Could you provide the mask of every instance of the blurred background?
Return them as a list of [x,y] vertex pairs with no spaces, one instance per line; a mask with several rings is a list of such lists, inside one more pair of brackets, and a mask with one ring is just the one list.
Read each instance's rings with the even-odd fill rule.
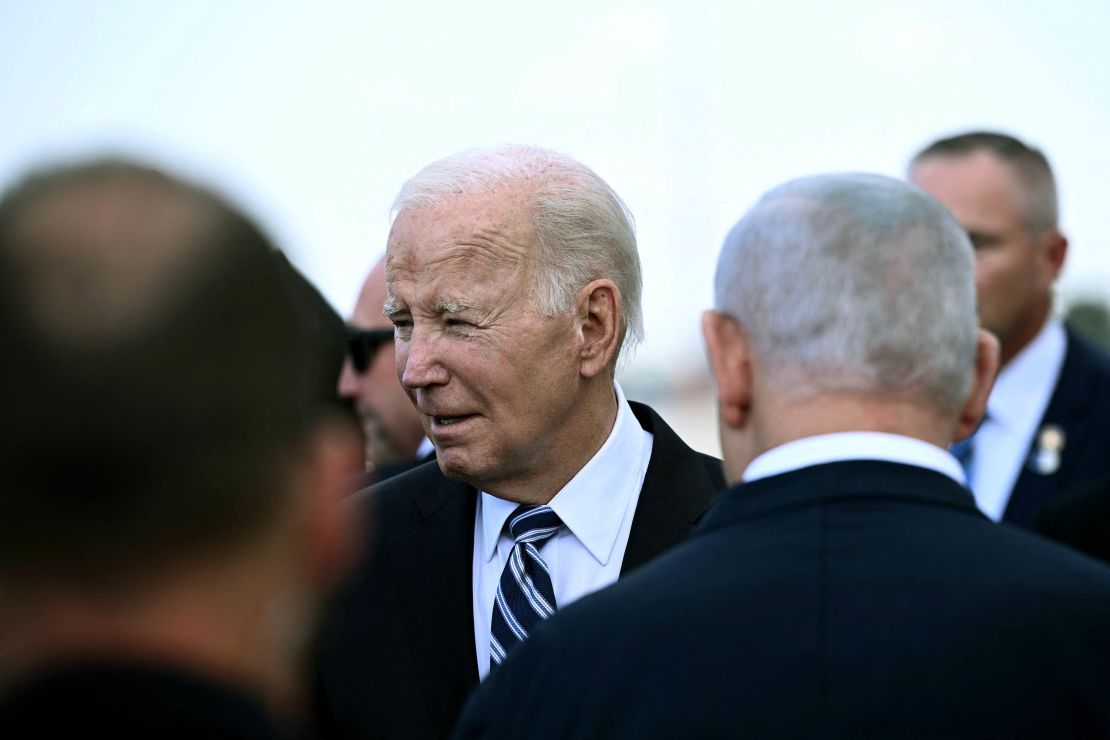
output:
[[342,315],[348,315],[363,277],[384,248],[390,203],[401,183],[424,164],[461,149],[508,142],[535,143],[563,150],[594,168],[626,200],[637,220],[645,278],[646,341],[621,374],[628,396],[653,403],[692,445],[717,452],[712,390],[703,357],[697,316],[710,304],[715,255],[727,230],[760,193],[788,178],[822,171],[865,170],[899,176],[912,153],[939,136],[973,128],[1001,129],[1043,149],[1055,167],[1070,254],[1059,288],[1058,309],[1098,340],[1110,336],[1104,301],[1110,280],[1110,225],[1104,202],[1110,191],[1110,4],[1106,0],[1026,1],[969,0],[808,2],[739,0],[611,0],[423,2],[304,2],[7,0],[0,5],[0,177],[5,186],[24,168],[41,160],[108,152],[140,156],[214,185],[253,212]]

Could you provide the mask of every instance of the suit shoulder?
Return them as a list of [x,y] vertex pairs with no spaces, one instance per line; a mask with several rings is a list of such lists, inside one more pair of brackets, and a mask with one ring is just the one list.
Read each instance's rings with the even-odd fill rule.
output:
[[713,482],[715,486],[723,490],[725,486],[725,481],[723,468],[723,464],[721,460],[705,453],[695,452],[707,474]]
[[376,534],[387,537],[395,532],[405,530],[432,515],[460,488],[470,488],[464,484],[446,479],[434,460],[422,464],[400,474],[382,481],[353,495],[348,503],[357,510],[372,523]]
[[722,463],[719,459],[694,450],[687,445],[652,408],[644,404],[629,401],[630,405],[642,428],[653,435],[651,456],[644,487],[662,492],[663,498],[691,521],[697,521],[713,502],[725,486]]
[[1059,383],[1083,382],[1084,378],[1090,379],[1086,386],[1091,390],[1097,392],[1102,396],[1110,398],[1110,354],[1100,347],[1072,331],[1067,330],[1067,347]]

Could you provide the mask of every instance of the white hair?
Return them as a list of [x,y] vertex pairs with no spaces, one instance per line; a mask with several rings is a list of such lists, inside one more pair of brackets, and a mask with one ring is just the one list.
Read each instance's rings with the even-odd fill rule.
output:
[[795,397],[829,392],[851,392],[907,398],[958,411],[970,389],[976,349],[977,323],[972,249],[965,231],[939,203],[912,185],[888,177],[865,174],[833,174],[793,180],[767,193],[728,234],[717,267],[715,286],[717,309],[735,318],[744,327],[770,380],[782,391]]
[[571,312],[576,293],[593,279],[609,278],[617,285],[621,300],[623,345],[629,349],[643,339],[641,303],[642,279],[632,214],[616,193],[591,169],[562,153],[540,147],[512,145],[489,149],[469,150],[431,163],[404,184],[391,209],[394,217],[405,209],[438,205],[460,196],[511,188],[530,194],[535,242],[535,265],[532,288],[537,305],[546,315],[555,316]]

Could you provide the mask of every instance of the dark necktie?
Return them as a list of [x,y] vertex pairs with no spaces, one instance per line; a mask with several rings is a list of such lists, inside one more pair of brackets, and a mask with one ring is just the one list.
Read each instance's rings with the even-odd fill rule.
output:
[[558,516],[547,506],[532,506],[522,505],[515,510],[509,520],[509,532],[515,542],[500,578],[493,609],[490,638],[491,665],[499,665],[516,645],[523,641],[534,626],[552,614],[557,607],[548,566],[538,552],[538,548],[557,532],[562,523]]

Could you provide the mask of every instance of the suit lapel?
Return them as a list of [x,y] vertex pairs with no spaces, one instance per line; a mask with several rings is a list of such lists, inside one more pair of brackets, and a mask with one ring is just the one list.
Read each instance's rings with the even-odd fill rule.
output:
[[[1033,527],[1042,508],[1066,487],[1071,476],[1077,448],[1082,444],[1080,422],[1090,411],[1088,404],[1091,397],[1091,385],[1098,380],[1084,354],[1084,349],[1070,330],[1067,335],[1067,347],[1063,365],[1047,409],[1034,434],[1032,446],[1026,451],[1018,477],[1004,513],[1003,521],[1025,527]],[[1042,432],[1047,425],[1053,425],[1063,430],[1066,441],[1059,468],[1047,474],[1034,470],[1030,462],[1036,452]]]
[[651,457],[637,505],[621,570],[622,576],[683,540],[695,529],[699,520],[724,488],[723,474],[717,461],[691,450],[655,412],[643,404],[630,402],[633,412],[643,428],[653,434]]
[[[383,544],[407,630],[406,637],[428,710],[439,735],[447,737],[471,690],[478,684],[472,605],[472,551],[477,493],[471,486],[441,477],[436,484],[414,495],[421,522]],[[693,451],[647,406],[631,404],[642,427],[653,434],[652,454],[638,502],[622,566],[622,575],[687,537],[724,485],[718,461]]]
[[472,608],[472,559],[474,520],[477,495],[473,487],[443,478],[434,489],[417,493],[416,502],[424,519],[422,523],[386,543],[386,551],[408,633],[408,642],[429,712],[440,736],[448,735],[469,693],[478,683]]

